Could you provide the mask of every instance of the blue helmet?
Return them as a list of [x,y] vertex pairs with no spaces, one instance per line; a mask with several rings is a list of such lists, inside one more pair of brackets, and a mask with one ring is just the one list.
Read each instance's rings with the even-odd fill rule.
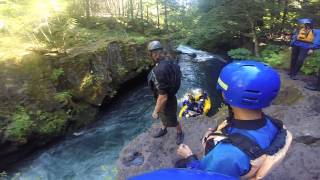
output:
[[222,91],[224,95],[224,100],[232,106],[247,109],[261,109],[266,107],[270,105],[272,101],[277,95],[279,91],[280,87],[280,79],[279,75],[273,68],[266,64],[261,62],[253,61],[247,60],[249,61],[236,61],[225,66],[222,70],[219,77],[217,85],[217,89]]
[[303,24],[313,24],[313,20],[309,18],[300,18],[302,19],[298,19],[298,23]]

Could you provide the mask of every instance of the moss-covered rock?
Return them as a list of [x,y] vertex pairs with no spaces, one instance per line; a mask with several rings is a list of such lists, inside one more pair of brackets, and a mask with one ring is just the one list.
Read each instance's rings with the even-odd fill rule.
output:
[[0,65],[2,69],[0,72],[0,102],[0,146],[3,150],[0,154],[1,163],[0,170],[6,166],[6,163],[15,159],[5,157],[9,154],[13,154],[22,150],[21,148],[31,144],[30,151],[35,148],[48,142],[53,138],[64,135],[69,132],[82,127],[93,121],[99,107],[106,99],[110,99],[115,96],[120,85],[133,78],[143,71],[150,68],[151,62],[148,58],[145,48],[146,44],[142,43],[101,40],[97,42],[79,46],[69,50],[63,54],[47,51],[33,51],[18,58],[9,60],[1,60]]

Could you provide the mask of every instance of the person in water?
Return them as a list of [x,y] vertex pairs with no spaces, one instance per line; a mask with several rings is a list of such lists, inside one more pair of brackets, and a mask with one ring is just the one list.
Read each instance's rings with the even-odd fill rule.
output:
[[197,93],[198,99],[197,97],[198,101],[198,110],[200,114],[203,114],[206,100],[208,99],[208,96],[206,92],[205,93],[203,89],[197,89],[195,93],[196,95]]
[[314,24],[312,19],[304,18],[298,20],[299,27],[296,31],[292,37],[292,40],[290,44],[291,48],[291,62],[289,74],[290,78],[294,80],[298,80],[297,75],[303,65],[304,62],[307,56],[313,53],[316,48],[317,50],[320,46],[319,41],[320,32],[314,29],[313,28]]
[[176,141],[177,144],[182,144],[184,135],[182,129],[177,119],[177,101],[176,94],[180,87],[181,79],[181,73],[179,65],[173,60],[167,58],[164,53],[163,47],[159,41],[153,41],[149,43],[148,48],[149,55],[155,64],[154,68],[151,71],[148,76],[148,83],[154,93],[156,100],[156,105],[152,114],[153,119],[160,119],[162,123],[162,127],[160,129],[157,133],[153,135],[154,138],[158,138],[164,136],[167,132],[167,127],[176,127],[177,132]]
[[291,143],[292,139],[291,133],[285,129],[281,121],[272,118],[264,114],[262,109],[268,107],[279,92],[280,86],[280,78],[277,72],[269,66],[263,63],[254,61],[236,61],[224,67],[221,72],[218,81],[217,89],[221,91],[224,102],[229,108],[229,117],[214,130],[210,129],[206,132],[202,140],[205,156],[199,161],[189,147],[182,143],[177,150],[177,154],[184,158],[175,166],[180,168],[184,167],[218,173],[238,178],[243,178],[247,179],[254,178],[258,179],[262,178],[278,163],[283,159]]
[[195,97],[194,96],[190,91],[187,95],[188,99],[184,100],[182,105],[187,107],[185,111],[184,111],[182,115],[184,117],[188,117],[186,118],[196,116],[202,114],[203,110],[199,109],[199,104],[195,101]]

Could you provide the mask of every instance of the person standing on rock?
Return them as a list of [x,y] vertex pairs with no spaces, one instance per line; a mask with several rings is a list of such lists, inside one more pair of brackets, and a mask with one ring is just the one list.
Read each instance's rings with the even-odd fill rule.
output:
[[281,162],[287,152],[292,140],[292,135],[283,125],[281,121],[272,118],[264,114],[262,109],[268,107],[279,92],[280,86],[280,78],[278,73],[268,65],[260,62],[252,61],[236,61],[224,67],[221,72],[218,81],[217,88],[222,94],[225,103],[229,108],[229,117],[215,129],[210,129],[205,134],[202,140],[202,144],[204,148],[204,159],[198,160],[189,147],[185,144],[181,144],[178,149],[177,154],[185,158],[177,162],[176,167],[196,169],[218,173],[242,179],[263,179],[275,166]]
[[292,40],[290,44],[291,48],[291,59],[290,70],[289,75],[291,79],[296,80],[298,80],[297,75],[303,65],[304,62],[308,55],[313,54],[314,50],[319,48],[320,46],[320,30],[316,29],[313,29],[313,24],[314,26],[313,20],[308,18],[303,18],[298,20],[299,25],[299,29],[295,31],[297,32],[292,36]]
[[151,71],[148,76],[148,83],[154,93],[156,100],[156,104],[154,110],[152,114],[153,119],[160,119],[162,123],[162,126],[156,134],[152,134],[154,138],[158,138],[164,136],[167,132],[167,127],[176,127],[177,131],[176,142],[178,144],[182,144],[184,135],[182,129],[177,119],[177,101],[176,94],[180,87],[181,79],[181,73],[179,65],[173,60],[169,59],[164,54],[163,47],[159,41],[153,41],[148,44],[147,50],[148,48],[149,55],[155,64],[154,68]]

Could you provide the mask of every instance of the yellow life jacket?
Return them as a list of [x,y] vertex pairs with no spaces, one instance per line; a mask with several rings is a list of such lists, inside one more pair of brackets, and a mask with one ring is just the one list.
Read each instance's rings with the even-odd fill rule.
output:
[[[251,167],[249,172],[241,177],[242,180],[259,180],[264,178],[276,167],[281,163],[285,156],[291,144],[292,140],[292,136],[291,132],[287,130],[285,126],[281,124],[280,131],[283,133],[278,133],[275,139],[279,137],[279,134],[285,139],[285,143],[281,148],[277,147],[277,152],[272,154],[268,153],[257,155],[258,157],[252,159],[252,155],[250,161]],[[212,133],[208,132],[205,136],[207,141],[203,141],[203,146],[205,147],[207,142],[210,141],[214,143],[214,146],[218,144],[220,141],[229,142],[229,136],[223,133],[224,129],[228,126],[227,119],[218,126],[217,130]],[[242,144],[249,144],[243,142],[248,142],[246,138],[244,139],[240,137],[240,141],[237,143],[230,142],[241,150],[245,149]],[[248,155],[248,153],[244,151],[244,153]],[[270,146],[274,145],[272,143]],[[257,149],[256,147],[252,149]],[[257,153],[252,153],[255,154]]]
[[311,29],[301,28],[299,31],[298,35],[297,36],[297,40],[309,43],[313,43],[314,39],[314,35],[315,37],[313,30]]

